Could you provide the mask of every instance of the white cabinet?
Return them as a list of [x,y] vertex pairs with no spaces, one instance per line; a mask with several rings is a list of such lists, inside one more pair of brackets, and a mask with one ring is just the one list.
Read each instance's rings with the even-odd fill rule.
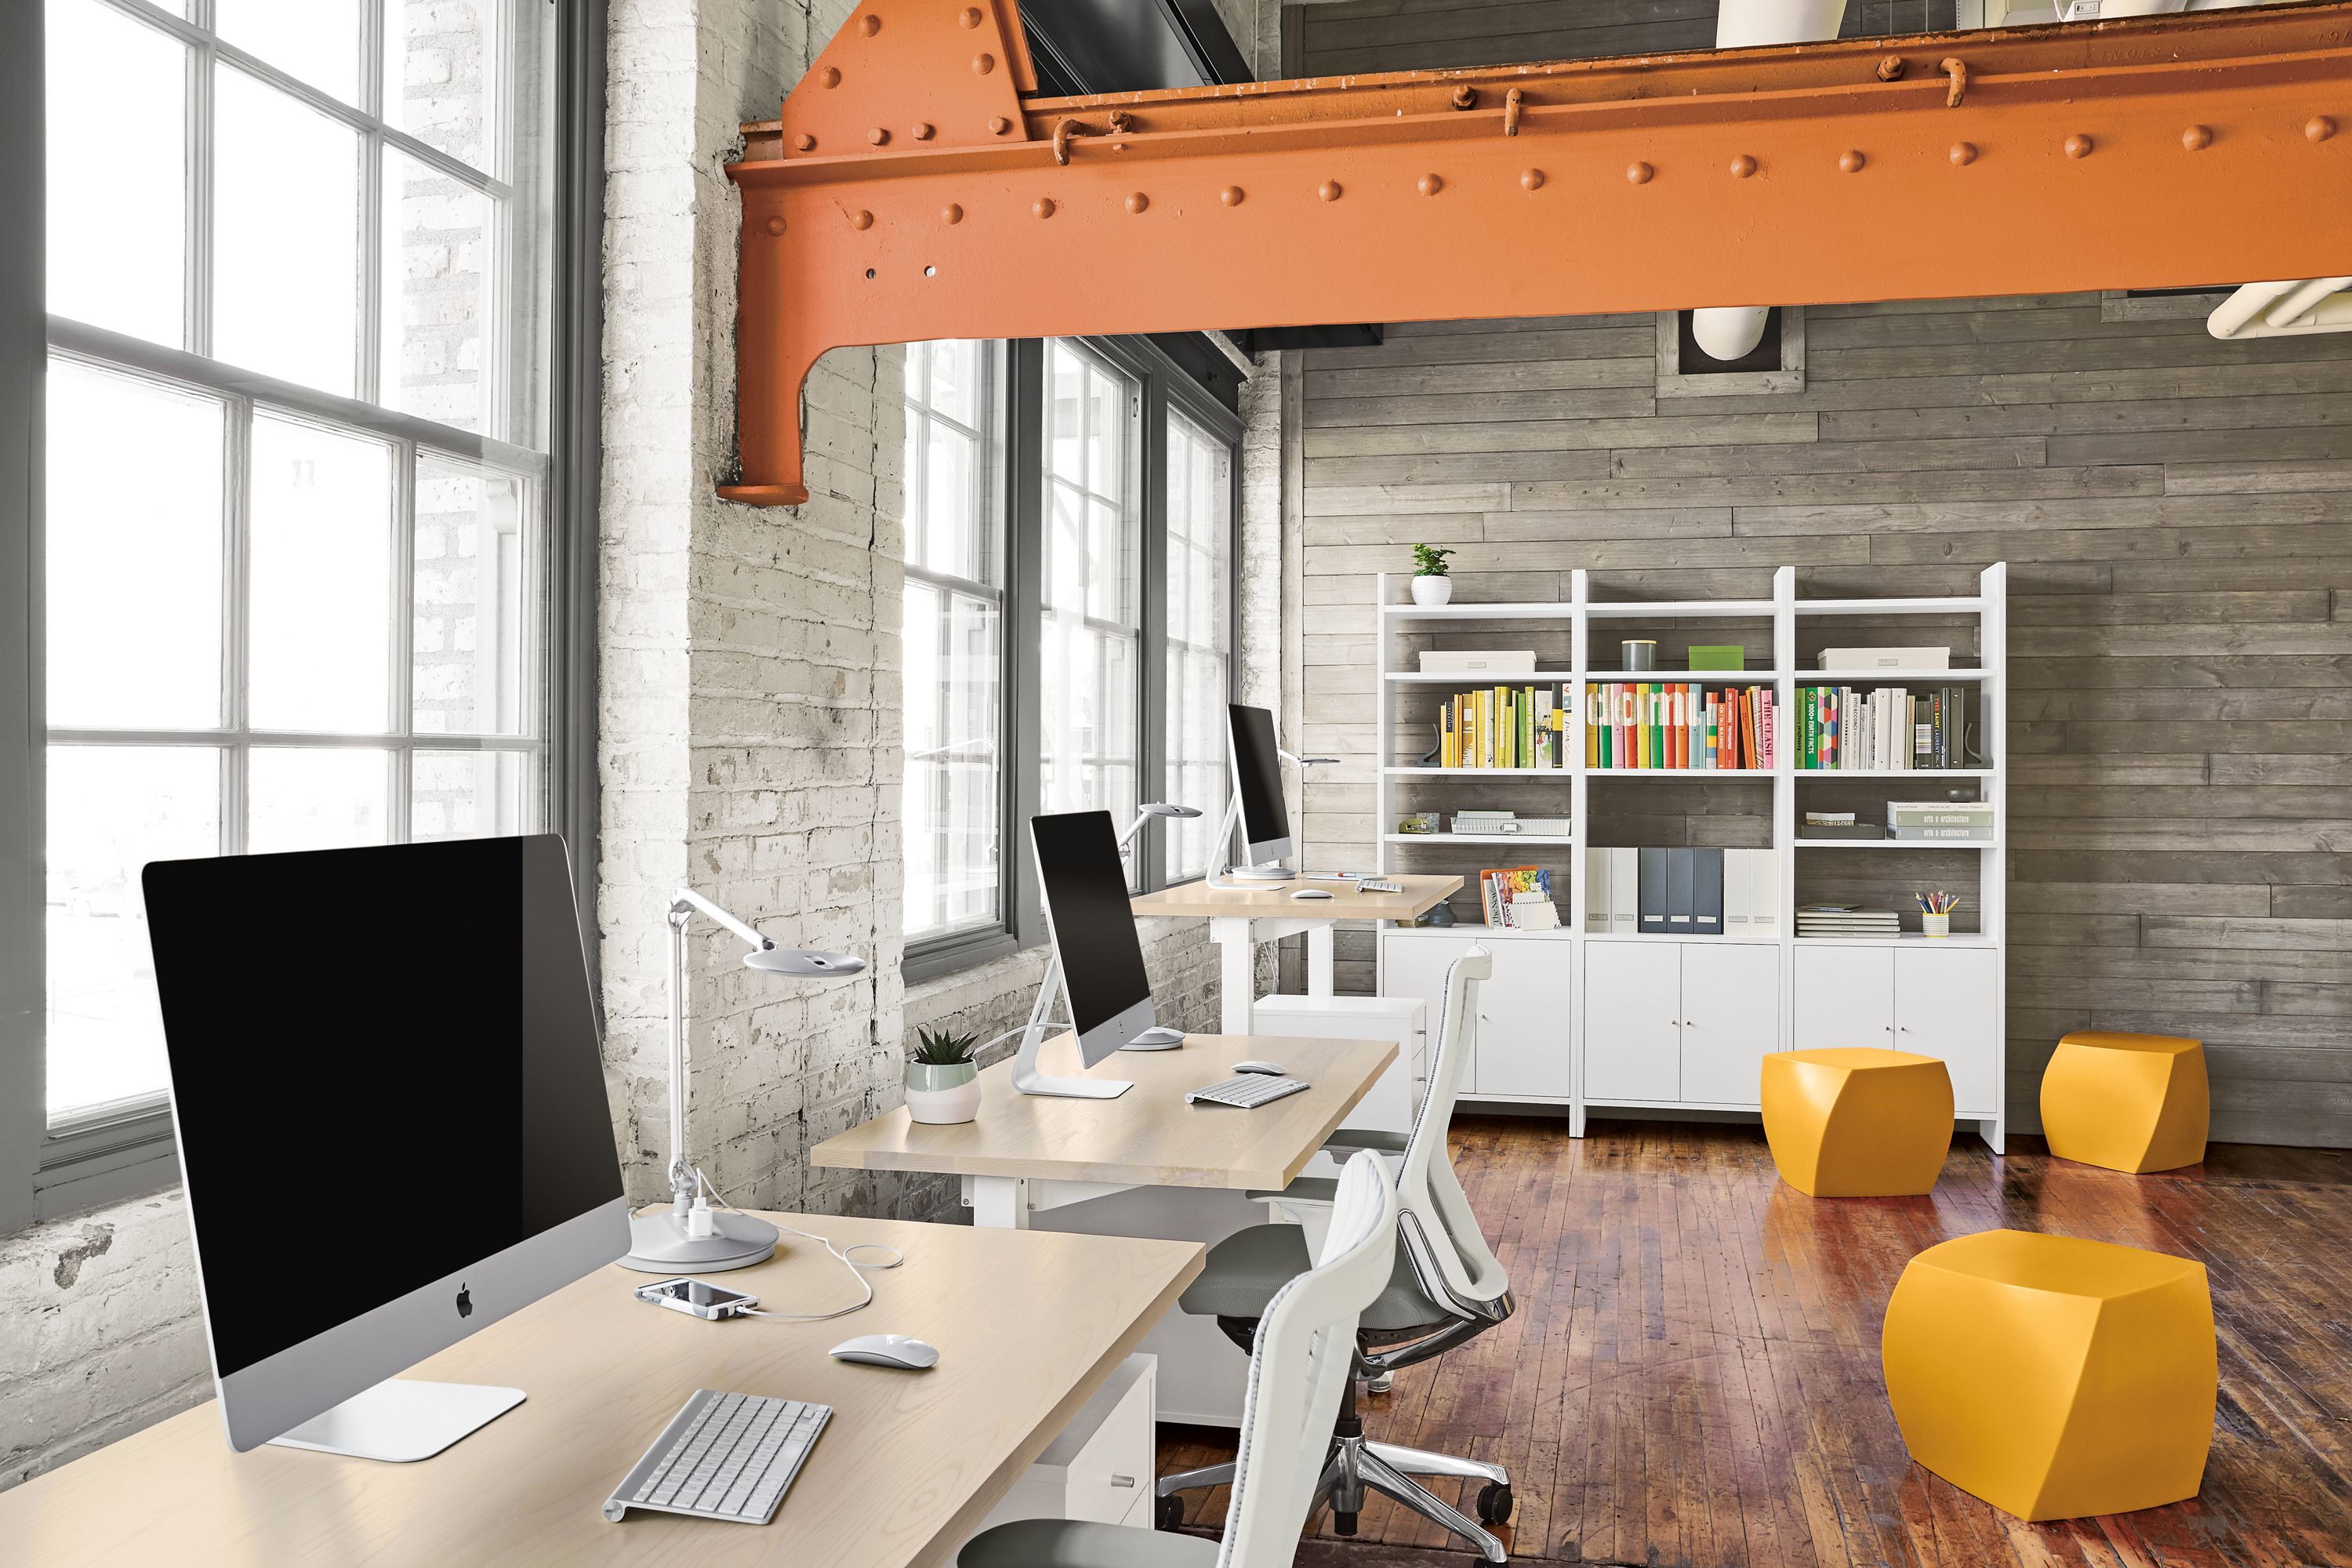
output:
[[1573,1071],[1570,1030],[1572,948],[1569,932],[1505,935],[1477,928],[1459,933],[1399,929],[1381,934],[1381,989],[1382,996],[1418,999],[1424,1004],[1424,1026],[1433,1058],[1443,1025],[1446,973],[1452,963],[1482,941],[1494,957],[1494,974],[1480,985],[1476,1001],[1474,1040],[1464,1064],[1457,1092],[1465,1098],[1496,1098],[1566,1102],[1571,1098]]
[[1711,941],[1680,942],[1587,942],[1584,994],[1584,1096],[1588,1100],[1751,1108],[1759,1103],[1761,1057],[1777,1046],[1779,1009],[1779,946]]
[[986,1517],[982,1529],[1020,1519],[1048,1518],[1150,1527],[1156,1466],[1156,1357],[1141,1353],[1129,1356]]
[[1874,1046],[1938,1057],[1945,1060],[1953,1084],[1956,1115],[1990,1119],[1999,1116],[1997,952],[1990,948],[1930,946],[1923,942],[1916,946],[1800,943],[1795,951],[1794,1049]]
[[1680,1099],[1681,943],[1633,941],[1586,943],[1583,1096],[1588,1100],[1672,1102]]
[[1680,943],[1682,976],[1681,1100],[1686,1103],[1742,1106],[1760,1104],[1761,1058],[1778,1047],[1780,955],[1779,946],[1726,942]]

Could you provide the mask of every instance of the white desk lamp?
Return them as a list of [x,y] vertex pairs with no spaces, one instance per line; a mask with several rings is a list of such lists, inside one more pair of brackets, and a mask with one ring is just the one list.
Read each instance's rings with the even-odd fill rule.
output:
[[773,1254],[779,1234],[775,1226],[751,1216],[709,1206],[707,1184],[689,1158],[685,1120],[686,1085],[684,1002],[686,930],[696,910],[709,916],[751,945],[741,963],[748,969],[804,978],[846,977],[863,972],[865,962],[850,955],[815,951],[782,949],[745,922],[691,890],[677,889],[666,914],[670,931],[668,1137],[673,1202],[670,1209],[632,1218],[632,1248],[622,1266],[639,1271],[672,1275],[724,1271],[760,1263]]
[[[1013,1062],[1012,1079],[1021,1092],[1038,1096],[1102,1099],[1114,1098],[1132,1086],[1129,1081],[1048,1076],[1038,1071],[1036,1058],[1050,1025],[1048,1020],[1062,989],[1063,973],[1057,952],[1051,955]],[[1153,818],[1179,819],[1198,818],[1202,814],[1198,808],[1164,803],[1148,803],[1140,806],[1139,816],[1119,836],[1118,846],[1122,858],[1146,824]],[[1144,1031],[1121,1048],[1130,1050],[1160,1050],[1181,1047],[1184,1037],[1181,1031],[1158,1026]]]
[[[1275,862],[1263,868],[1246,864],[1228,864],[1223,875],[1242,879],[1237,881],[1223,880],[1217,870],[1213,854],[1212,867],[1205,879],[1207,887],[1221,891],[1262,891],[1264,883],[1291,880],[1295,873]],[[1241,797],[1238,790],[1233,791],[1214,848],[1230,849],[1241,820]],[[1323,756],[1302,757],[1276,747],[1277,757],[1301,770],[1310,765],[1335,765],[1341,762],[1340,758]]]

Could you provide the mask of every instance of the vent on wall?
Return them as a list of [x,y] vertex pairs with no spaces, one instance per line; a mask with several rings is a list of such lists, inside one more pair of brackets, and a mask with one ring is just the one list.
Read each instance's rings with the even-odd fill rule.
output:
[[1803,309],[1793,307],[1775,307],[1768,312],[1761,338],[1754,349],[1736,360],[1717,360],[1696,343],[1691,310],[1658,312],[1656,395],[1662,398],[1801,392],[1805,386]]

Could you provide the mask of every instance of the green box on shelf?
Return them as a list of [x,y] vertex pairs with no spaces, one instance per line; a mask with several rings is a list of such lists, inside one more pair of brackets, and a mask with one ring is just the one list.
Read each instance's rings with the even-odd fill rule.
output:
[[1688,667],[1691,671],[1744,671],[1745,647],[1738,646],[1694,646],[1689,648]]

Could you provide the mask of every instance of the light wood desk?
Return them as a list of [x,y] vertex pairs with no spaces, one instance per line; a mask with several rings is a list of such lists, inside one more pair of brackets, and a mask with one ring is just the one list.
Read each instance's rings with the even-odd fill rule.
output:
[[[977,1226],[1026,1227],[1032,1212],[1138,1186],[1244,1190],[1281,1187],[1297,1176],[1399,1053],[1391,1042],[1193,1035],[1181,1049],[1119,1053],[1093,1070],[1094,1076],[1129,1079],[1135,1086],[1113,1100],[1024,1095],[1012,1085],[1009,1060],[982,1071],[982,1107],[972,1122],[945,1125],[914,1123],[903,1106],[816,1145],[808,1158],[820,1167],[952,1173],[967,1178]],[[1274,1060],[1313,1087],[1252,1110],[1186,1104],[1184,1094],[1231,1076],[1234,1063],[1255,1058]],[[1039,1054],[1042,1072],[1077,1075],[1085,1070],[1072,1037],[1066,1033],[1046,1040]]]
[[[1416,919],[1465,886],[1460,876],[1392,875],[1404,890],[1401,894],[1366,893],[1349,883],[1298,879],[1245,889],[1218,889],[1200,880],[1138,897],[1130,901],[1136,916],[1206,918],[1221,952],[1221,1027],[1226,1035],[1248,1034],[1255,994],[1255,944],[1305,931],[1308,939],[1307,995],[1325,998],[1333,994],[1333,927],[1342,921],[1397,921]],[[1307,888],[1331,892],[1329,900],[1297,900],[1290,895]]]
[[[639,1302],[630,1292],[649,1277],[608,1267],[413,1368],[417,1378],[515,1384],[528,1400],[433,1459],[406,1466],[273,1447],[233,1454],[211,1401],[0,1496],[0,1563],[35,1564],[415,1564],[782,1563],[841,1568],[911,1568],[945,1562],[1202,1268],[1203,1248],[1189,1242],[1044,1233],[1016,1236],[963,1226],[776,1215],[841,1246],[873,1240],[903,1249],[904,1267],[875,1275],[876,1302],[863,1312],[828,1322],[705,1321]],[[771,1524],[750,1526],[633,1511],[619,1524],[603,1519],[602,1503],[696,1388],[814,1400],[836,1411]],[[774,1260],[723,1277],[778,1310],[816,1310],[856,1298],[844,1267],[812,1244],[786,1235]],[[940,1347],[940,1365],[919,1374],[832,1361],[825,1351],[856,1333],[915,1333]]]

